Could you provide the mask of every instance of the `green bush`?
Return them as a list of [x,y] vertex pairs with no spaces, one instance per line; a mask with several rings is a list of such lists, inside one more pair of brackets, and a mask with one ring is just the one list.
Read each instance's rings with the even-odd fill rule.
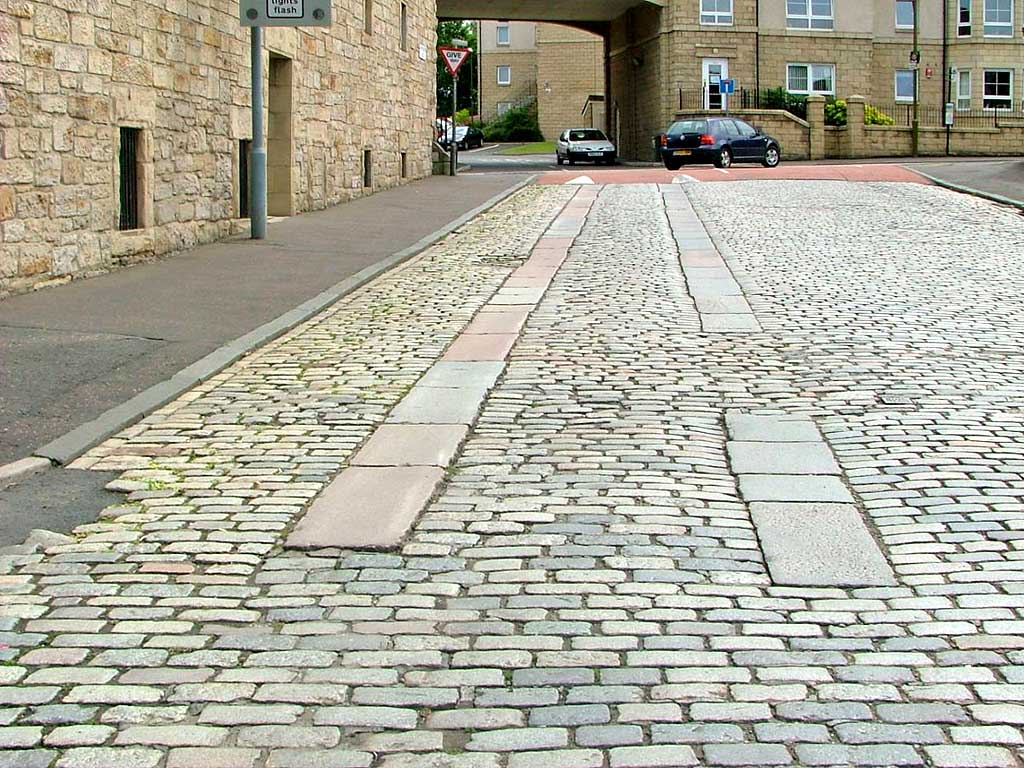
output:
[[871,105],[865,105],[865,124],[870,125],[891,126],[896,124],[894,118]]
[[761,95],[761,108],[784,110],[806,120],[806,97],[790,93],[783,87],[765,90]]
[[457,111],[456,115],[456,125],[469,125],[472,120],[472,115],[470,110],[468,108]]
[[[830,99],[825,106],[825,119],[826,125],[835,126],[846,126],[848,122],[848,109],[846,101],[842,100]],[[890,126],[895,124],[895,119],[873,106],[866,103],[864,125]]]
[[826,103],[824,108],[825,124],[831,126],[846,126],[848,122],[848,117],[847,104],[845,100],[837,100],[831,97]]
[[543,136],[539,128],[536,109],[534,105],[512,108],[501,117],[490,123],[483,128],[484,137],[486,141],[501,142],[528,142],[543,141]]

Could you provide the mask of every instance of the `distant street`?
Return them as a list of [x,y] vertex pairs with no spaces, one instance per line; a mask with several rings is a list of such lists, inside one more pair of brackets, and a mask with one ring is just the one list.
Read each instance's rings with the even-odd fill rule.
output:
[[[1024,202],[1024,158],[921,158],[916,160],[862,160],[784,161],[782,173],[792,167],[857,165],[861,166],[884,165],[900,165],[911,170],[917,170],[948,182]],[[502,155],[501,150],[517,145],[489,145],[481,149],[462,153],[459,160],[465,167],[464,172],[473,174],[514,173],[543,173],[555,171],[576,176],[587,175],[593,170],[599,170],[603,178],[612,179],[607,174],[609,167],[584,164],[557,166],[553,154],[523,155]],[[648,162],[644,163],[621,163],[613,169],[622,172],[634,171],[638,168],[660,168],[659,163]],[[693,171],[708,170],[711,166],[684,166],[677,174],[693,175]],[[737,170],[759,168],[755,165],[736,165]],[[763,178],[770,178],[771,171],[766,171]]]

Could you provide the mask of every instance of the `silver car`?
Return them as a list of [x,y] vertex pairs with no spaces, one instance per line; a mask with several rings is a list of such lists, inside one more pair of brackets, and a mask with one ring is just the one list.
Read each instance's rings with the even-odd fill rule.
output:
[[614,145],[601,130],[593,128],[566,129],[559,137],[556,143],[556,155],[557,163],[561,165],[567,161],[571,165],[578,161],[613,164],[616,159],[616,149]]

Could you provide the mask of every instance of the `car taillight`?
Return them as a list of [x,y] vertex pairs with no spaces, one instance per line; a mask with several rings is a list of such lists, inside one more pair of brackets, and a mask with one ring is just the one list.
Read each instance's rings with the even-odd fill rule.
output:
[[713,145],[715,142],[714,138],[710,135],[702,135],[700,139],[700,143],[702,146]]
[[661,138],[660,142],[662,147],[667,147],[668,145],[668,139],[667,135],[662,135]]

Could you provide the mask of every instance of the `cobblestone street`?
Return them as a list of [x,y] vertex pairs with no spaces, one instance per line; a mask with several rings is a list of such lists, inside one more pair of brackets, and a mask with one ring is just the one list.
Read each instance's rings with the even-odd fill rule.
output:
[[[529,186],[451,236],[77,460],[77,468],[122,471],[112,487],[126,496],[97,522],[0,556],[0,768],[646,768],[692,766],[906,766],[1022,768],[1024,750],[1024,221],[1017,211],[924,184],[827,181]],[[496,303],[530,315],[430,501],[397,551],[284,547],[310,505],[460,337]],[[568,254],[542,293],[533,263],[563,241]]]

